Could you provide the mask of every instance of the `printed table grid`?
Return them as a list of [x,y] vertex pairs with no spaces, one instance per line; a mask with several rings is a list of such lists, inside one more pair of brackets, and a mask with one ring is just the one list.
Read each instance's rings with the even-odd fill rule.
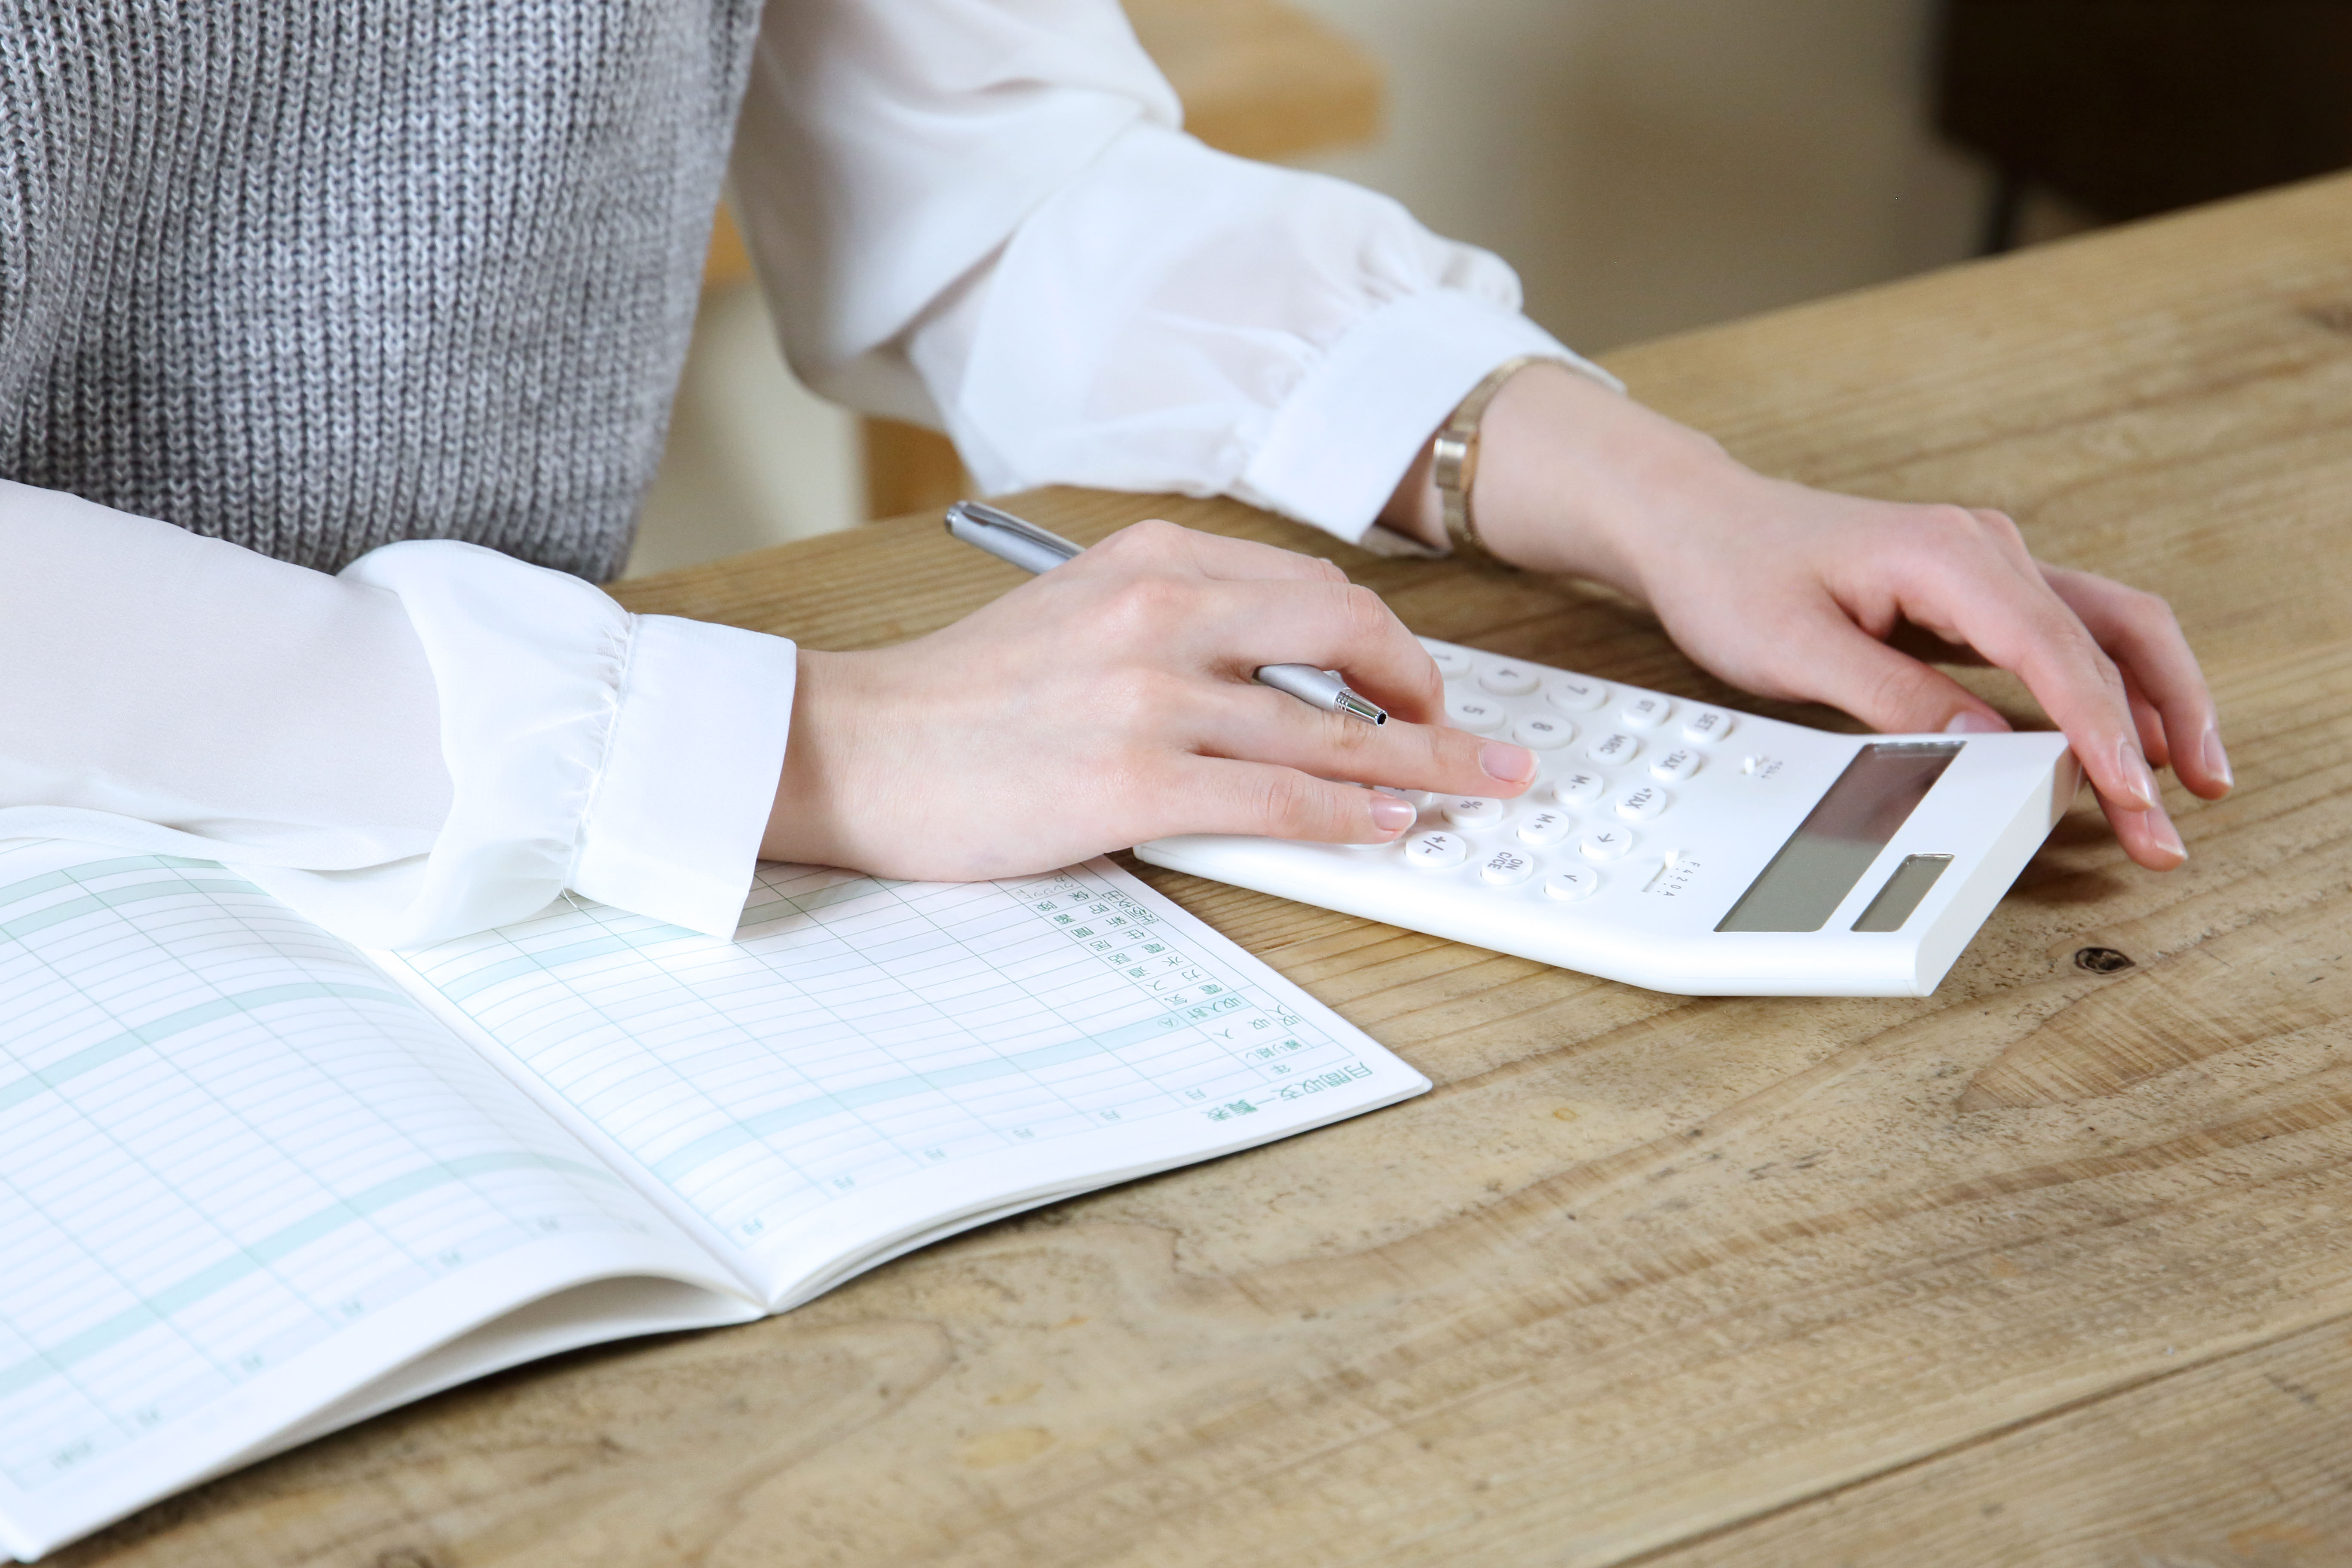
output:
[[122,857],[29,877],[6,874],[40,858],[23,849],[0,854],[0,1006],[13,1022],[0,1060],[0,1226],[13,1267],[0,1290],[0,1470],[33,1488],[182,1414],[451,1270],[554,1228],[640,1226],[644,1211],[615,1178],[567,1154],[571,1145],[467,1053],[349,952],[217,867],[162,857]]
[[1261,1044],[1278,1037],[1301,1059],[1353,1061],[1352,1054],[1254,994],[1105,878],[1086,868],[996,884],[897,884],[837,870],[762,865],[732,944],[571,898],[531,921],[404,956],[415,971],[716,1226],[742,1242],[873,1183],[1005,1146],[1181,1110],[1219,1117],[1251,1109],[1245,1096],[1300,1068]]

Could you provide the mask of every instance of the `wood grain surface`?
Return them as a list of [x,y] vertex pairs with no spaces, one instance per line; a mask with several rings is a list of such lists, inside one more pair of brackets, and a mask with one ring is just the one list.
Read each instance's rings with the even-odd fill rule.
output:
[[[776,1321],[574,1355],[446,1394],[152,1509],[58,1562],[182,1565],[792,1564],[796,1568],[1333,1568],[1362,1564],[2307,1564],[2352,1563],[2352,180],[2336,180],[1629,351],[1610,361],[1635,391],[1770,470],[1868,493],[2006,506],[2048,558],[2095,566],[2169,595],[2215,680],[2240,788],[2214,806],[2169,792],[2192,859],[2170,877],[2133,868],[2087,809],[2071,815],[1931,999],[1674,999],[1157,870],[1150,879],[1418,1065],[1439,1087],[1423,1100],[1278,1145],[1055,1206],[904,1258]],[[1573,585],[1362,556],[1233,504],[1044,491],[1024,510],[1083,539],[1150,513],[1335,554],[1418,630],[1708,700],[1733,700],[1622,603]],[[621,587],[632,608],[711,616],[848,648],[919,635],[1017,582],[918,517]],[[2021,721],[2032,711],[2012,683],[1969,675]],[[2076,963],[2092,947],[2131,961],[2102,973]]]

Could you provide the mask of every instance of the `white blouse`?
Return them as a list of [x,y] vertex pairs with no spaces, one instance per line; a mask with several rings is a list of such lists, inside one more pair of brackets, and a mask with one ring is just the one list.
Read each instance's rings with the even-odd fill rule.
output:
[[[1430,235],[1392,201],[1340,182],[1221,156],[1180,132],[1178,103],[1111,0],[769,0],[732,162],[733,197],[797,373],[841,401],[944,426],[989,491],[1053,483],[1237,496],[1360,542],[1432,429],[1489,368],[1523,353],[1556,354],[1608,381],[1519,315],[1517,279],[1492,255]],[[408,946],[528,916],[565,889],[715,935],[731,932],[770,810],[789,730],[795,650],[787,639],[667,616],[633,616],[581,580],[455,542],[392,544],[331,577],[58,493],[0,482],[0,837],[60,837],[227,862],[325,926],[365,945]]]

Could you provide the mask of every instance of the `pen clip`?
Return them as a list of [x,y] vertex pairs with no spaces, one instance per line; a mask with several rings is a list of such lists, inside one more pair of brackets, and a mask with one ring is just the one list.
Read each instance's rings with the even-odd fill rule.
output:
[[982,543],[973,534],[990,529],[999,530],[1066,561],[1077,555],[1084,547],[1018,517],[979,501],[959,500],[946,509],[946,528],[950,535],[967,543]]

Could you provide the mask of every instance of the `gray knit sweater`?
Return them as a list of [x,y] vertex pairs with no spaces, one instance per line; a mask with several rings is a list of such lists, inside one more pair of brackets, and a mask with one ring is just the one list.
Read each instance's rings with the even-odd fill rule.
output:
[[81,496],[327,570],[395,539],[458,537],[600,581],[616,573],[659,450],[756,18],[754,0],[0,0],[0,476]]

